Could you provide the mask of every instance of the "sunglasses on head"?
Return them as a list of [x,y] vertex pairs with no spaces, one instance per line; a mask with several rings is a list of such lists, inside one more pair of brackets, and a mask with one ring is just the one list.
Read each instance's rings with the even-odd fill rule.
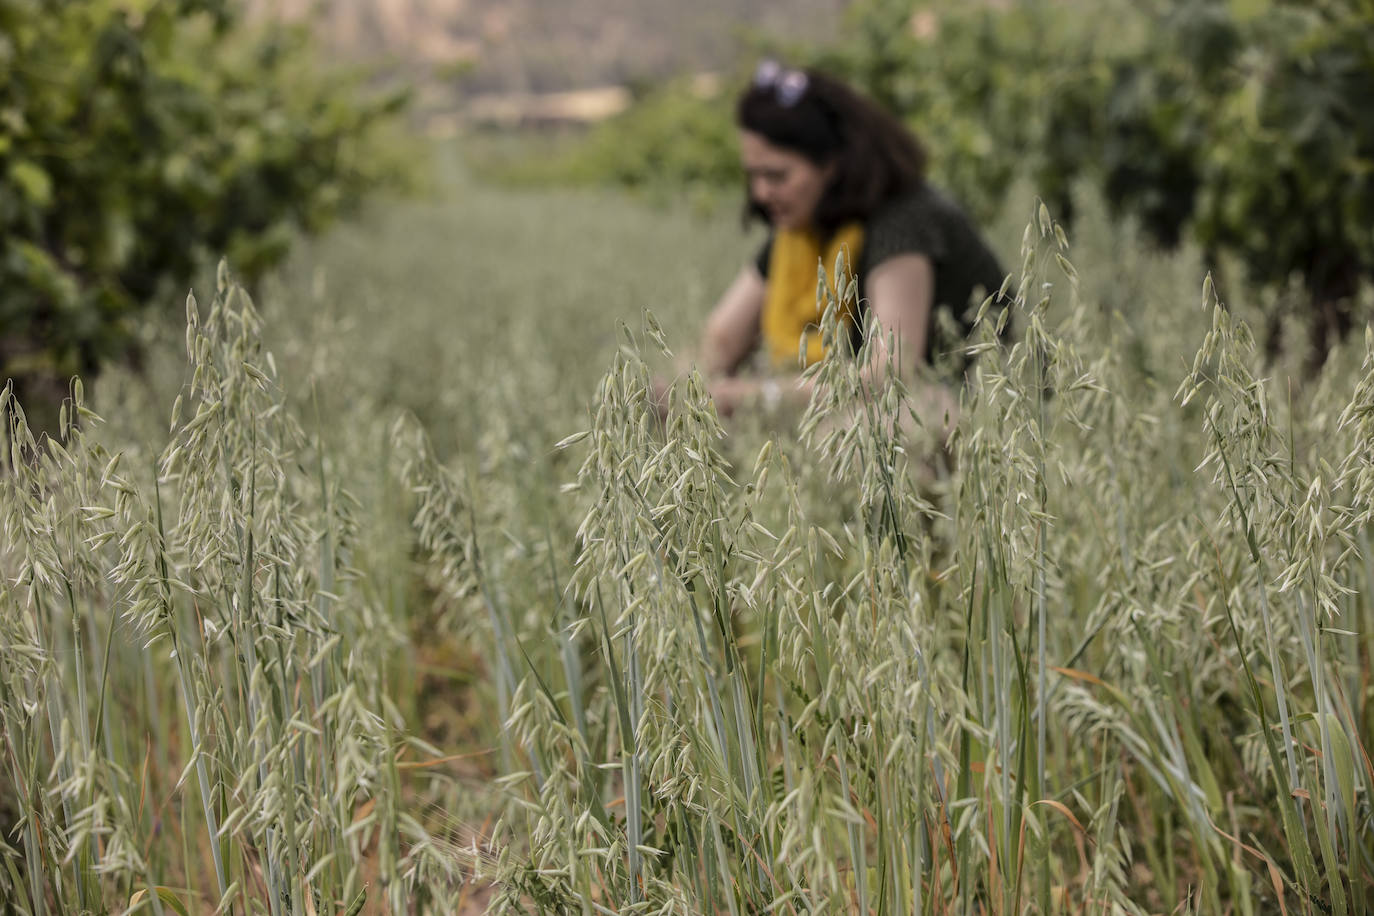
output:
[[753,86],[760,88],[771,88],[777,101],[782,107],[789,108],[797,104],[808,88],[809,80],[805,72],[793,69],[786,69],[777,61],[769,59],[760,62],[755,72]]

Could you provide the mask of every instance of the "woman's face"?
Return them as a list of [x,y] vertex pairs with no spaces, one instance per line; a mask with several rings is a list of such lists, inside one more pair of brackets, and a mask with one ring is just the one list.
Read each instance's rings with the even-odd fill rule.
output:
[[757,133],[743,129],[740,133],[741,157],[751,199],[766,211],[773,226],[778,229],[804,229],[810,227],[818,204],[831,177],[832,168],[818,166],[796,151],[776,146]]

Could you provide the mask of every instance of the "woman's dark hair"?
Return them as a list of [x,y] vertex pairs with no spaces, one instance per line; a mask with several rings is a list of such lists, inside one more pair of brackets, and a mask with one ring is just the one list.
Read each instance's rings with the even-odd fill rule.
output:
[[[774,146],[794,151],[819,167],[833,166],[832,177],[818,204],[814,219],[821,232],[831,232],[846,222],[865,220],[886,201],[918,187],[924,179],[926,155],[918,140],[892,115],[839,80],[816,70],[780,71],[775,66],[771,79],[756,79],[739,98],[736,111],[736,126],[757,134]],[[746,186],[745,218],[767,219],[767,213],[750,197]]]

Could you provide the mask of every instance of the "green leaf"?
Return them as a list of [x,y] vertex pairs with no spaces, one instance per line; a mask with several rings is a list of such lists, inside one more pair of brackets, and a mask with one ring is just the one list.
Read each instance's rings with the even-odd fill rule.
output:
[[45,210],[52,202],[52,181],[48,174],[39,165],[29,160],[21,159],[11,163],[9,170],[9,178],[19,189],[32,205]]
[[[189,911],[181,899],[168,888],[164,886],[155,886],[153,889],[160,901],[170,907],[180,916],[189,916]],[[140,889],[130,898],[129,905],[130,910],[134,909],[147,895],[147,889]]]

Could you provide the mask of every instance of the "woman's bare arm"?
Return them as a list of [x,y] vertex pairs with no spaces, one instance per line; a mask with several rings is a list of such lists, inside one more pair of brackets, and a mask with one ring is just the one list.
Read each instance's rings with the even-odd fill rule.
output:
[[700,356],[702,368],[709,377],[734,374],[757,345],[760,334],[760,323],[767,285],[753,264],[744,267],[724,293],[706,321]]
[[[902,378],[911,379],[916,367],[924,362],[934,294],[934,267],[929,258],[919,254],[904,254],[887,259],[872,269],[866,281],[867,299],[882,334],[872,349],[871,370],[881,369],[890,357]],[[888,349],[895,346],[895,353]]]
[[879,376],[889,359],[900,378],[906,381],[916,411],[928,429],[942,433],[942,439],[950,433],[958,411],[957,398],[949,388],[938,383],[923,381],[916,372],[925,360],[934,295],[934,266],[928,257],[918,254],[904,254],[885,260],[871,270],[866,282],[866,291],[880,334],[871,350],[871,360],[865,370],[871,376]]
[[[874,360],[880,364],[888,359],[888,337],[895,342],[897,366],[905,378],[923,360],[934,291],[934,267],[924,255],[910,254],[889,258],[873,269],[866,282],[867,299],[884,336],[874,349]],[[732,375],[757,345],[766,286],[754,265],[745,265],[707,318],[700,361],[709,376]]]
[[[871,271],[865,283],[868,301],[878,326],[879,340],[874,342],[871,361],[864,371],[872,378],[884,372],[890,354],[899,376],[908,382],[917,410],[931,429],[949,431],[949,425],[957,413],[957,400],[947,387],[919,382],[916,370],[924,361],[934,293],[934,265],[925,255],[909,254],[886,259]],[[718,378],[710,386],[719,411],[727,415],[744,403],[777,400],[803,407],[810,396],[811,380],[780,384],[775,380],[746,377],[720,378],[731,375],[757,342],[765,285],[752,265],[741,272],[708,320],[703,351],[703,367]]]

